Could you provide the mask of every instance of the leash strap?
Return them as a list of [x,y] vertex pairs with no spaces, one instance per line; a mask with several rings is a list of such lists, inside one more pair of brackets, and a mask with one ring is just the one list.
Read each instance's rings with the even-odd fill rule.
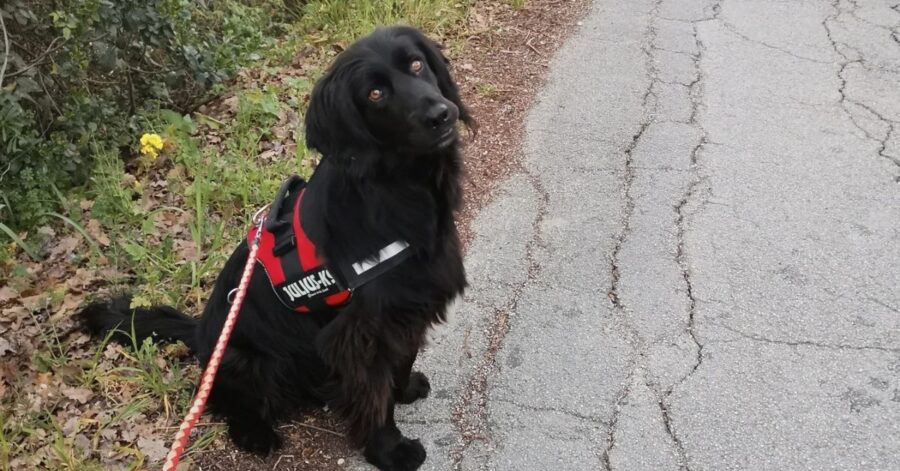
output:
[[210,358],[201,378],[200,385],[188,413],[183,420],[179,428],[162,469],[166,471],[175,471],[187,444],[192,430],[203,413],[214,382],[215,376],[223,358],[228,341],[234,329],[256,262],[259,247],[262,221],[265,220],[265,207],[253,217],[257,229],[241,279],[222,329]]

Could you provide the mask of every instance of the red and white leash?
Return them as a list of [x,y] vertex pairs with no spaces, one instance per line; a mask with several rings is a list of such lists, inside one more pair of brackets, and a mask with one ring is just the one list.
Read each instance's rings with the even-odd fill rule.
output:
[[245,267],[229,311],[214,349],[201,378],[200,385],[188,413],[183,420],[180,426],[163,466],[163,471],[175,471],[190,437],[190,434],[203,412],[214,382],[215,376],[223,358],[227,344],[232,333],[254,269],[262,231],[261,226],[266,217],[267,205],[254,214],[253,222],[257,227]]

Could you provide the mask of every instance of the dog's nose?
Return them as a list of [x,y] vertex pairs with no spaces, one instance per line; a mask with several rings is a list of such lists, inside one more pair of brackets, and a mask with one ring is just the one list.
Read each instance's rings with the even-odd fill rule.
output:
[[449,120],[450,114],[449,108],[446,104],[438,102],[431,106],[427,111],[425,115],[425,124],[431,128],[437,128],[444,124]]

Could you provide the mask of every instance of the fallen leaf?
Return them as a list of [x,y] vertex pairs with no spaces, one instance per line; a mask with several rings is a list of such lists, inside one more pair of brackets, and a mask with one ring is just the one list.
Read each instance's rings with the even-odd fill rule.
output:
[[115,440],[118,436],[118,432],[116,429],[110,428],[106,428],[101,431],[100,434],[103,438],[110,441]]
[[229,112],[234,113],[237,111],[238,103],[238,96],[231,96],[221,101],[222,106],[226,107]]
[[51,227],[47,226],[42,226],[37,229],[37,233],[42,236],[46,238],[52,238],[56,236],[56,231],[54,231]]
[[49,296],[45,293],[40,293],[35,295],[21,298],[20,303],[28,310],[34,312],[45,308],[48,306]]
[[80,416],[76,415],[71,415],[65,422],[62,428],[63,435],[69,436],[76,432],[79,424]]
[[76,310],[82,303],[85,296],[82,294],[75,294],[69,293],[64,297],[60,306],[50,318],[50,323],[56,323],[63,319],[67,314]]
[[274,160],[274,156],[275,157],[280,153],[280,149],[278,150],[272,149],[274,150],[267,150],[260,154],[258,158],[259,160],[268,161]]
[[60,390],[64,396],[68,398],[76,401],[81,404],[87,403],[93,396],[93,392],[87,388],[63,386]]
[[0,303],[4,303],[8,301],[16,298],[20,294],[16,290],[8,286],[0,287]]
[[3,337],[0,337],[0,357],[5,356],[7,352],[16,353],[16,351],[8,340]]
[[50,257],[52,258],[62,254],[71,254],[80,244],[80,236],[75,236],[74,235],[61,238],[57,244],[50,249]]
[[176,239],[174,243],[176,250],[178,254],[181,259],[186,261],[195,260],[198,258],[198,252],[196,246],[193,241],[189,240]]
[[103,357],[109,360],[119,360],[122,356],[122,348],[117,344],[113,343],[109,343],[106,347],[103,353]]
[[95,219],[91,219],[87,225],[87,231],[100,245],[105,247],[110,244],[110,240],[106,233],[103,230],[100,221]]
[[81,459],[85,458],[90,455],[92,447],[91,444],[91,440],[84,434],[77,434],[74,439],[75,448],[81,451]]
[[163,440],[159,438],[150,438],[141,436],[137,440],[137,445],[141,452],[151,461],[161,461],[166,457],[168,450]]
[[134,186],[137,181],[136,177],[134,175],[126,173],[127,174],[124,174],[122,178],[121,185],[126,188],[130,188],[130,187]]
[[72,274],[66,281],[65,286],[71,291],[80,292],[95,279],[95,273],[91,270],[82,268],[78,268],[73,276]]
[[28,315],[28,309],[23,306],[15,305],[0,312],[0,320],[9,321],[15,321],[19,320]]

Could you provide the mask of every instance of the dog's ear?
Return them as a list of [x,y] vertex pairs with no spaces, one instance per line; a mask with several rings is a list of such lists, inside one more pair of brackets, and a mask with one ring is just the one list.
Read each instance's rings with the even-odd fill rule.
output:
[[306,144],[308,148],[317,150],[325,157],[337,157],[369,147],[372,137],[368,131],[360,111],[353,100],[350,85],[350,76],[352,69],[347,62],[339,59],[325,75],[318,80],[311,94],[309,106],[305,118]]
[[454,103],[459,108],[459,117],[471,130],[475,130],[476,124],[462,100],[456,83],[452,77],[449,68],[449,59],[443,54],[439,45],[414,28],[408,27],[400,27],[401,34],[412,37],[418,47],[424,54],[430,68],[435,74],[437,78],[439,88],[443,96]]

